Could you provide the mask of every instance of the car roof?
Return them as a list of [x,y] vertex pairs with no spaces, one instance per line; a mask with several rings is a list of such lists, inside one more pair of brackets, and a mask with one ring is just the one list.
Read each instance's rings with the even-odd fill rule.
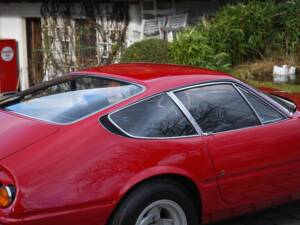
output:
[[222,72],[206,69],[194,67],[168,64],[137,63],[129,63],[125,64],[116,64],[104,66],[97,67],[80,71],[74,74],[91,74],[96,75],[107,76],[118,79],[125,80],[137,83],[148,87],[155,86],[163,86],[162,89],[170,89],[187,85],[197,83],[207,82],[216,80],[227,79],[234,79],[231,75],[226,74]]

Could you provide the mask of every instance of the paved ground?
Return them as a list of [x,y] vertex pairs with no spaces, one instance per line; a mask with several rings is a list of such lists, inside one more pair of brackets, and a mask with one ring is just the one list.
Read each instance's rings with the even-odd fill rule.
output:
[[300,202],[296,202],[294,203],[285,205],[277,207],[262,211],[258,213],[252,214],[247,215],[224,221],[212,224],[213,225],[300,225]]

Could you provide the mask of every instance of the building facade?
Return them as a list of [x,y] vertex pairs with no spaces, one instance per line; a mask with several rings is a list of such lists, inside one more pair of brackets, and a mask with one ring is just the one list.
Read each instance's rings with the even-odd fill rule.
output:
[[222,5],[231,1],[211,0],[138,0],[82,1],[78,2],[62,1],[26,1],[0,1],[0,39],[15,39],[18,44],[18,56],[20,87],[23,90],[44,80],[50,79],[56,76],[85,67],[99,65],[116,62],[123,48],[145,38],[156,37],[172,40],[172,32],[161,34],[164,27],[176,29],[191,24],[197,23],[203,15],[212,15]]

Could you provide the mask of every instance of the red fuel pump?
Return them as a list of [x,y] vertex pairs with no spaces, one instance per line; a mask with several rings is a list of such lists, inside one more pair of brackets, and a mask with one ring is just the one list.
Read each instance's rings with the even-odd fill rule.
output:
[[12,92],[16,92],[18,88],[18,77],[19,79],[18,70],[17,49],[17,42],[14,40],[0,40],[0,94],[4,94]]

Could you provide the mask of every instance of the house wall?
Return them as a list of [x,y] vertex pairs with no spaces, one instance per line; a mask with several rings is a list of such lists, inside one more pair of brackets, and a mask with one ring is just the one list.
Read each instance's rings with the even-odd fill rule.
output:
[[40,17],[40,8],[41,4],[37,3],[33,4],[23,3],[13,3],[8,4],[0,3],[0,39],[15,39],[18,44],[19,67],[20,85],[21,89],[23,90],[28,88],[28,64],[27,57],[26,28],[25,17]]
[[[26,28],[26,18],[41,17],[40,12],[41,7],[42,3],[31,3],[21,2],[19,3],[0,3],[0,39],[16,39],[18,43],[19,67],[20,81],[20,85],[22,90],[29,88],[28,75],[28,60],[27,51]],[[219,0],[209,0],[205,1],[191,0],[176,0],[176,13],[178,14],[187,12],[189,15],[189,24],[193,24],[204,14],[210,15],[214,13],[216,9],[220,6]],[[128,28],[130,34],[130,31],[140,30],[141,24],[141,5],[137,3],[131,3],[129,9],[130,22]],[[130,45],[132,41],[128,37],[127,45]]]
[[[43,3],[28,3],[24,2],[16,3],[0,3],[0,39],[14,39],[18,42],[19,70],[20,84],[21,90],[25,90],[29,87],[28,70],[28,62],[26,32],[26,18],[41,18],[40,10]],[[139,23],[140,25],[139,4],[131,4],[129,12],[130,14],[130,22],[129,27],[136,27]],[[78,15],[81,10],[79,8],[74,11],[78,11]]]

